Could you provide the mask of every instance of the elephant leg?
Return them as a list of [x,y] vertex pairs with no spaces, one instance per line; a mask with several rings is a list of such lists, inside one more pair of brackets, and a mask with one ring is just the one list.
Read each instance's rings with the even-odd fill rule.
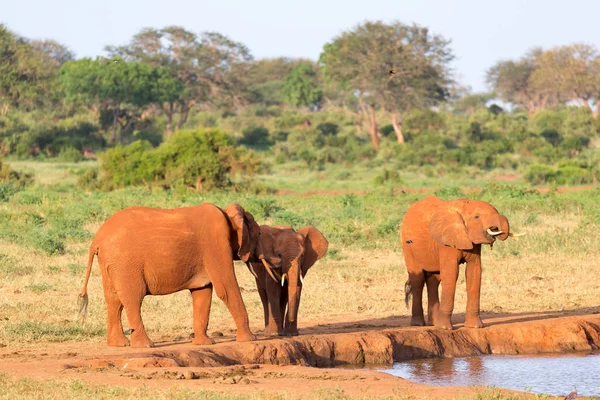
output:
[[426,280],[428,299],[428,325],[434,326],[439,310],[440,303],[439,298],[439,289],[440,277],[439,273],[429,273]]
[[449,256],[445,258],[440,257],[440,274],[442,289],[441,304],[435,326],[444,329],[452,329],[451,317],[453,312],[456,286],[458,275],[459,265],[458,260],[454,257]]
[[413,272],[409,273],[409,278],[410,284],[412,288],[412,307],[411,326],[425,326],[425,321],[422,302],[422,294],[425,282],[425,274],[422,270],[418,272]]
[[281,294],[279,298],[279,305],[281,316],[281,325],[282,335],[286,334],[285,333],[285,326],[287,319],[288,296],[288,291],[286,290],[281,290]]
[[[247,312],[235,274],[233,267],[233,263],[231,259],[227,262],[223,261],[222,267],[209,268],[210,277],[216,294],[225,304],[233,318],[237,328],[236,341],[242,342],[256,340],[256,336],[251,331],[249,327],[249,321]],[[212,271],[219,271],[216,273],[210,271]]]
[[284,308],[281,308],[281,297],[284,291],[281,287],[279,283],[271,281],[267,283],[266,293],[268,304],[268,322],[267,327],[265,330],[265,334],[273,336],[283,335],[283,324]]
[[425,277],[424,272],[415,259],[409,244],[402,244],[402,246],[405,262],[409,277],[409,282],[411,287],[412,295],[411,326],[424,326],[425,324],[422,301],[422,293],[425,282]]
[[[141,307],[144,295],[143,293],[139,292],[135,293],[131,289],[124,296],[122,292],[119,292],[121,298],[126,312],[131,332],[131,347],[144,348],[154,347],[153,343],[149,338],[145,330],[141,316]],[[131,286],[140,287],[140,285],[130,285]]]
[[480,256],[475,256],[472,260],[468,261],[465,271],[467,291],[467,302],[465,322],[464,326],[467,327],[478,328],[482,328],[483,324],[480,318],[480,299],[481,277],[481,263]]
[[209,321],[209,315],[211,306],[212,294],[212,285],[209,285],[208,287],[190,290],[193,302],[194,328],[194,338],[192,343],[196,345],[205,345],[214,344],[214,340],[207,336],[207,329]]
[[264,318],[265,332],[266,333],[269,323],[269,308],[268,303],[267,294],[265,290],[259,286],[258,291],[263,307]]
[[[297,327],[297,318],[292,322],[289,321],[289,317],[286,311],[284,335],[289,336],[298,336],[299,334]],[[300,300],[300,296],[298,296],[297,303],[297,308],[299,314]],[[286,301],[287,299],[287,294],[286,296]]]
[[112,346],[121,347],[128,346],[130,343],[129,339],[124,335],[121,319],[123,306],[112,284],[106,284],[104,288],[104,294],[107,310],[107,345]]

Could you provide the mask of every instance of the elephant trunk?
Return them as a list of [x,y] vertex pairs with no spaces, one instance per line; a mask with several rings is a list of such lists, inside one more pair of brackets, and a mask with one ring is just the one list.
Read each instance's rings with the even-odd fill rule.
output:
[[510,226],[507,218],[503,215],[499,214],[497,217],[497,226],[499,230],[503,232],[503,233],[495,237],[498,239],[503,241],[505,240],[509,237],[510,233]]
[[298,263],[293,263],[292,266],[288,272],[288,303],[287,318],[289,323],[297,322],[298,307],[300,296],[301,288],[303,287],[299,284],[300,274],[300,269]]

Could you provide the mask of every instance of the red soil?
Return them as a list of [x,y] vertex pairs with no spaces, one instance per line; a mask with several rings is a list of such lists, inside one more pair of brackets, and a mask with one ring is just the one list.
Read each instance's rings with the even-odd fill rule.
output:
[[454,331],[445,331],[427,327],[409,327],[407,318],[390,318],[349,323],[324,322],[301,328],[301,336],[290,338],[262,338],[256,342],[236,343],[233,336],[219,337],[213,346],[193,346],[189,340],[174,342],[162,341],[154,349],[111,348],[103,342],[65,343],[23,348],[7,347],[0,349],[0,371],[13,376],[40,379],[82,379],[91,383],[130,386],[169,387],[173,385],[238,393],[279,392],[285,391],[297,395],[309,395],[313,389],[343,389],[346,394],[360,395],[411,396],[415,398],[444,398],[473,394],[484,389],[469,387],[431,387],[414,383],[379,372],[364,369],[330,368],[335,365],[361,367],[365,365],[391,366],[394,361],[435,356],[452,357],[487,354],[527,354],[589,350],[600,348],[600,308],[569,312],[500,315],[488,314],[483,316],[486,327],[482,329],[463,328],[458,322]]

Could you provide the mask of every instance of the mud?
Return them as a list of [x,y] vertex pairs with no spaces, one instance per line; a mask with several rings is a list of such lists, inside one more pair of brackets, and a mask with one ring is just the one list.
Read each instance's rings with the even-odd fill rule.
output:
[[[600,315],[597,308],[583,312],[484,316],[485,329],[466,329],[458,322],[453,332],[426,327],[409,327],[407,318],[391,318],[364,322],[318,324],[301,329],[301,336],[290,338],[262,338],[256,342],[236,343],[232,334],[217,338],[218,343],[211,346],[194,346],[189,340],[174,342],[157,342],[157,347],[149,349],[112,348],[101,342],[49,344],[43,348],[14,348],[10,346],[0,349],[0,372],[12,375],[40,379],[83,379],[91,383],[127,386],[140,384],[164,388],[170,385],[201,385],[202,389],[222,390],[224,384],[236,393],[254,393],[259,390],[303,395],[317,389],[342,389],[347,394],[393,396],[411,394],[414,398],[449,397],[474,394],[484,389],[471,387],[433,387],[416,383],[371,370],[358,368],[365,366],[390,367],[393,362],[428,357],[456,357],[491,354],[532,354],[595,350],[600,348]],[[353,369],[330,368],[338,366],[357,367]]]
[[[119,367],[178,367],[213,367],[246,364],[297,365],[316,367],[390,365],[396,361],[433,357],[458,357],[493,354],[531,354],[593,350],[600,348],[600,314],[588,317],[575,317],[518,323],[493,325],[483,329],[462,328],[449,331],[431,328],[408,327],[349,333],[306,335],[289,338],[281,338],[243,343],[231,342],[202,347],[176,346],[172,349],[156,350],[140,352],[132,352],[125,358],[119,357],[111,358],[110,362]],[[107,359],[93,359],[84,362],[91,366],[98,366]]]

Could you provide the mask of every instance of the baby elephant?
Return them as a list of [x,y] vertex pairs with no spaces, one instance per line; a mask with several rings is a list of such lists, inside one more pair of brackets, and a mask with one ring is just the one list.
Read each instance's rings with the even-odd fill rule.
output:
[[[480,317],[481,255],[481,244],[488,244],[492,246],[497,239],[504,241],[510,236],[515,236],[510,231],[509,221],[490,204],[484,201],[463,199],[444,201],[432,195],[411,205],[404,216],[401,228],[401,243],[409,277],[405,287],[405,298],[407,305],[412,292],[413,297],[411,325],[425,325],[422,303],[423,286],[427,284],[428,306],[428,324],[445,329],[452,329],[451,317],[454,306],[455,292],[459,269],[459,264],[466,262],[467,301],[465,327],[482,328],[483,324]],[[438,287],[441,279],[442,293],[441,304],[438,295]]]
[[304,227],[296,231],[290,226],[273,227],[260,225],[260,241],[264,256],[260,258],[260,262],[251,262],[247,264],[256,279],[259,294],[264,307],[265,335],[283,335],[294,336],[298,335],[297,324],[297,318],[302,288],[307,271],[321,258],[326,254],[328,247],[328,242],[321,232],[312,226]]

